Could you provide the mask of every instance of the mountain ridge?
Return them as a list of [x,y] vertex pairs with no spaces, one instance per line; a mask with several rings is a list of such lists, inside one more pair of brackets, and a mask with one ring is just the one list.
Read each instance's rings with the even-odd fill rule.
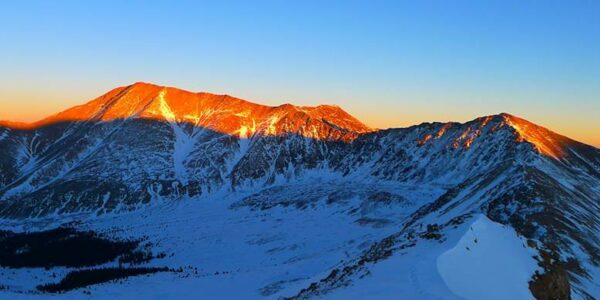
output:
[[169,96],[167,101],[179,123],[195,117],[185,114],[195,110],[202,114],[204,110],[216,109],[214,107],[223,106],[228,108],[235,106],[248,110],[244,113],[255,113],[261,116],[272,112],[287,113],[304,113],[314,118],[324,118],[327,114],[334,115],[339,115],[349,118],[358,131],[363,132],[372,130],[350,115],[337,105],[298,106],[287,103],[275,106],[271,106],[259,104],[224,94],[220,95],[204,92],[192,92],[172,87],[161,86],[143,82],[138,82],[113,89],[101,96],[83,104],[75,106],[37,121],[28,123],[24,122],[14,122],[6,120],[0,120],[1,125],[18,129],[33,129],[60,122],[83,121],[93,120],[100,121],[106,121],[136,117],[152,119],[154,116],[158,119],[166,118],[160,106],[161,93]]
[[[600,173],[595,168],[600,162],[598,149],[575,141],[508,113],[480,117],[466,123],[424,123],[406,128],[375,130],[369,128],[336,106],[299,107],[294,105],[264,106],[228,96],[189,92],[145,83],[135,84],[117,88],[85,104],[69,109],[36,123],[40,126],[23,131],[0,128],[0,141],[3,145],[4,164],[8,169],[0,182],[0,198],[14,198],[30,190],[31,183],[38,186],[34,191],[80,173],[74,166],[90,164],[99,166],[104,163],[97,156],[105,156],[104,160],[123,161],[110,148],[118,146],[119,151],[139,149],[136,159],[143,161],[142,153],[150,146],[170,172],[142,170],[133,172],[145,180],[142,186],[146,189],[155,184],[154,177],[160,176],[192,195],[197,195],[203,189],[212,190],[225,185],[235,190],[247,184],[271,185],[281,177],[302,177],[307,170],[327,169],[344,174],[353,174],[367,167],[369,176],[398,181],[432,181],[457,183],[480,171],[480,167],[489,168],[513,155],[519,155],[518,159],[535,160],[526,148],[569,167],[588,170],[593,177],[600,178]],[[148,201],[149,194],[137,187],[138,201]],[[472,167],[466,171],[448,164],[449,160]],[[214,157],[207,158],[203,151],[214,151]],[[153,140],[160,143],[151,146],[144,144]],[[121,173],[114,173],[115,178],[123,177]],[[123,168],[122,172],[131,173],[130,169]],[[144,135],[149,137],[148,141],[140,139]],[[174,189],[162,186],[163,191]],[[501,149],[510,153],[494,152]],[[369,157],[370,163],[360,157]],[[211,172],[202,171],[207,166]]]
[[[232,234],[245,233],[238,220],[273,220],[267,233],[285,223],[278,216],[283,213],[302,224],[312,224],[320,231],[332,234],[328,249],[348,249],[352,252],[327,259],[326,269],[315,268],[311,274],[300,274],[302,285],[285,296],[296,295],[300,298],[329,294],[360,280],[378,263],[394,256],[415,255],[410,248],[433,247],[443,252],[446,238],[452,239],[460,225],[478,214],[482,223],[495,222],[514,229],[516,234],[528,242],[522,246],[534,252],[540,271],[530,275],[530,291],[543,299],[546,291],[559,298],[572,293],[584,296],[600,294],[600,288],[594,285],[600,263],[600,150],[568,138],[518,117],[505,113],[481,117],[464,123],[424,123],[405,128],[373,130],[336,106],[300,107],[288,104],[273,107],[264,106],[228,96],[186,92],[176,89],[139,83],[115,89],[85,104],[44,119],[29,129],[0,127],[0,219],[15,222],[51,223],[57,220],[81,219],[93,226],[124,214],[141,214],[133,222],[144,224],[147,211],[167,224],[171,218],[194,218],[186,214],[171,216],[174,207],[196,207],[190,214],[212,211],[199,229],[198,234],[221,224],[213,220],[235,216],[228,224]],[[281,264],[303,261],[302,245],[309,244],[329,254],[309,231],[298,235],[307,234],[305,239],[273,248],[269,244],[273,237],[264,237],[245,246],[265,244],[265,253],[292,253],[294,257],[281,257]],[[175,244],[203,239],[175,227],[168,237],[148,231],[159,240],[173,238]],[[247,233],[254,236],[266,233],[263,227],[254,223],[256,231]],[[335,239],[338,234],[347,234],[352,243]],[[217,229],[211,248],[223,238]],[[338,225],[345,228],[339,232],[322,229]],[[118,223],[128,229],[127,217]],[[330,271],[326,278],[318,278],[324,271]],[[419,276],[409,273],[407,281]],[[368,231],[368,238],[358,234]]]
[[[199,114],[219,106],[229,107],[234,106],[240,106],[241,110],[230,112],[238,117],[255,112],[258,116],[263,118],[270,113],[289,114],[306,114],[309,118],[326,120],[327,115],[347,120],[338,128],[362,134],[379,130],[390,130],[403,128],[374,129],[364,124],[336,105],[298,106],[287,103],[275,106],[263,105],[227,95],[212,94],[205,92],[193,92],[172,87],[162,86],[144,82],[137,82],[130,85],[114,88],[101,96],[83,104],[75,106],[37,121],[28,123],[0,120],[0,126],[21,130],[31,130],[61,122],[94,121],[108,121],[136,117],[163,120],[167,118],[158,101],[161,93],[167,94],[167,105],[174,115],[176,122],[198,125],[198,116],[186,112],[194,111]],[[564,147],[569,145],[578,144],[598,148],[556,133],[545,127],[541,126],[509,113],[501,113],[479,117],[463,123],[455,122],[434,122],[445,124],[449,127],[453,124],[464,124],[477,121],[486,122],[493,118],[502,118],[519,133],[518,141],[526,141],[532,144],[542,153],[558,159],[564,152]],[[237,122],[237,129],[229,128],[222,128],[224,133],[233,134],[242,127],[251,127],[250,122]],[[129,93],[137,100],[123,99]],[[425,122],[408,127],[425,125],[430,123]],[[171,100],[170,95],[174,95],[175,100]],[[108,111],[102,112],[103,107]],[[117,102],[110,105],[110,101]],[[197,106],[204,105],[203,109]],[[333,126],[337,124],[328,124]]]

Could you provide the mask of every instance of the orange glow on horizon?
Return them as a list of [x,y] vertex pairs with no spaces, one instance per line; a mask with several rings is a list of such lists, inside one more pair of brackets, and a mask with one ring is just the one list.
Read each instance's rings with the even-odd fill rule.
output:
[[[50,93],[42,90],[39,95],[34,91],[27,92],[23,91],[0,91],[0,121],[11,121],[12,126],[26,127],[25,123],[30,127],[35,124],[39,125],[46,118],[51,115],[82,103],[82,100],[77,103],[57,100],[67,98],[76,99],[83,96],[64,97],[65,92],[54,91]],[[414,113],[393,114],[393,111],[384,109],[377,112],[377,108],[363,109],[359,107],[342,105],[344,109],[348,108],[351,114],[368,126],[382,129],[407,127],[425,122],[432,122],[436,121],[445,122],[452,121],[465,122],[481,116],[464,112],[460,115],[445,114],[436,110],[428,112],[418,111]],[[578,141],[600,148],[600,127],[586,124],[574,124],[566,120],[549,120],[542,115],[536,119],[537,123],[545,124],[553,131]],[[7,101],[2,99],[12,99]]]

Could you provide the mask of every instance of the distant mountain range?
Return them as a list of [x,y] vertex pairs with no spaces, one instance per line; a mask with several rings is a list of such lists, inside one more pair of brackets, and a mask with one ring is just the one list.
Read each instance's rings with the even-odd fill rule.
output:
[[[490,260],[504,260],[506,254],[490,250],[509,246],[508,240],[522,241],[522,247],[510,248],[510,259],[522,256],[532,260],[533,269],[521,272],[515,269],[507,278],[525,278],[524,286],[516,287],[512,296],[531,295],[539,299],[600,297],[600,149],[577,142],[508,113],[486,116],[464,123],[426,123],[406,128],[379,130],[370,128],[337,106],[300,107],[289,104],[271,107],[224,95],[196,93],[144,83],[117,88],[89,102],[31,124],[0,122],[0,214],[9,229],[41,230],[75,220],[100,231],[119,228],[131,235],[146,235],[152,240],[173,243],[165,251],[179,259],[165,260],[171,268],[189,264],[201,268],[220,265],[233,270],[226,280],[215,274],[197,281],[209,285],[222,280],[246,285],[257,292],[244,298],[313,297],[349,298],[354,297],[389,297],[403,293],[409,298],[478,298],[494,291],[489,282],[458,282],[448,276],[445,257],[472,257],[473,266],[463,263],[467,269],[486,264],[477,260],[480,252]],[[184,223],[197,229],[193,233],[176,226],[163,232],[126,229],[147,227],[158,220]],[[209,255],[186,261],[185,249],[222,249],[222,261]],[[241,245],[220,245],[218,241],[238,234],[247,242]],[[263,263],[267,271],[260,283],[247,278]],[[480,277],[498,276],[497,286],[502,284],[502,266],[496,266]],[[256,225],[260,218],[287,229],[281,232]],[[263,254],[240,258],[237,251],[257,251]],[[397,281],[388,270],[393,262],[398,270]],[[485,248],[486,239],[498,242],[500,246]],[[232,233],[213,231],[216,223]],[[234,224],[241,220],[254,220],[243,226]],[[328,239],[319,243],[320,230]],[[478,236],[467,242],[469,232]],[[197,220],[191,214],[206,216]]]

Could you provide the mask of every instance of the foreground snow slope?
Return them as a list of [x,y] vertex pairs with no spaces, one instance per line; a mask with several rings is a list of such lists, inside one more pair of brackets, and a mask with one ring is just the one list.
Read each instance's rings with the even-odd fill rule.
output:
[[438,257],[437,262],[437,268],[444,281],[453,293],[465,299],[533,299],[531,293],[528,288],[529,282],[538,267],[535,258],[536,253],[527,248],[525,240],[519,238],[512,229],[493,222],[481,214],[471,225],[455,246]]

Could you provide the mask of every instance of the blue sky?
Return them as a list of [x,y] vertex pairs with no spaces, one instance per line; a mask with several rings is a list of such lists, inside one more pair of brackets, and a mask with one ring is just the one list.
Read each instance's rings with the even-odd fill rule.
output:
[[93,98],[114,87],[144,81],[198,91],[230,94],[256,102],[273,105],[288,102],[303,105],[326,103],[338,104],[368,124],[377,127],[399,127],[427,121],[464,121],[483,115],[504,112],[513,113],[585,142],[600,146],[600,1],[213,1],[3,1],[0,10],[0,113],[0,119],[32,120]]

